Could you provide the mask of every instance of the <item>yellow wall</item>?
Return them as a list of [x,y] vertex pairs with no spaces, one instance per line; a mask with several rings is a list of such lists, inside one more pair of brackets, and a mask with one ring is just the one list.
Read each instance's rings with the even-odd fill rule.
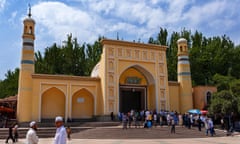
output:
[[217,92],[217,88],[213,86],[197,86],[193,88],[193,96],[194,104],[194,108],[199,109],[203,109],[206,105],[206,96],[207,92],[210,92],[212,94],[216,92]]
[[179,92],[179,83],[175,82],[170,82],[168,83],[169,85],[169,97],[170,107],[170,111],[175,111],[180,112],[180,104],[179,101],[180,103],[179,95],[180,97]]
[[[41,121],[42,118],[49,118],[50,114],[53,119],[57,114],[63,116],[66,120],[69,118],[89,118],[93,116],[102,115],[103,111],[102,103],[103,105],[102,93],[100,83],[100,79],[96,78],[83,77],[73,76],[57,75],[53,75],[35,74],[31,77],[33,77],[33,94],[32,99],[33,97],[32,107],[31,120]],[[79,93],[84,97],[85,101],[84,105],[78,105],[75,103]],[[56,111],[58,105],[52,105],[45,107],[46,103],[50,103],[52,102],[57,104],[61,103],[61,113]],[[80,108],[79,113],[75,111],[73,107]],[[60,97],[65,96],[66,98],[64,103],[62,98],[58,99],[59,95]],[[79,115],[81,111],[82,115]],[[84,112],[82,111],[84,108]],[[87,114],[83,112],[89,113]]]
[[150,110],[156,110],[156,96],[155,89],[155,85],[149,85],[148,88],[148,95],[147,102],[149,111]]
[[65,96],[63,92],[62,92],[58,89],[54,87],[52,88],[51,88],[45,92],[44,92],[42,96],[41,111],[41,115],[43,119],[55,118],[56,116],[60,116],[65,117]]
[[73,95],[72,100],[72,116],[73,120],[75,117],[76,119],[83,118],[91,118],[94,114],[94,101],[93,97],[91,93],[85,89],[81,89],[83,90],[80,90]]

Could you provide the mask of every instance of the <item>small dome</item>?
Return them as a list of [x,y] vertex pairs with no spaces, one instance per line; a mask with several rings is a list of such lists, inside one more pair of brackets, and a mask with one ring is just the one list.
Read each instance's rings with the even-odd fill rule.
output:
[[99,73],[100,63],[97,63],[93,69],[91,73],[91,77],[99,77]]
[[25,23],[26,22],[33,22],[35,24],[34,18],[33,20],[31,17],[26,17],[28,18],[25,18],[23,22]]
[[185,38],[182,38],[178,39],[177,43],[187,43],[187,40]]

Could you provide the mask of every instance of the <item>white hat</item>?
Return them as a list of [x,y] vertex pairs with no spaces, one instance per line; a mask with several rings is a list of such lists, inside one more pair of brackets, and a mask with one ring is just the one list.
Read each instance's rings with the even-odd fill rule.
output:
[[32,126],[36,125],[36,123],[37,122],[33,121],[29,124],[30,127],[34,127]]
[[63,122],[63,118],[60,116],[58,116],[55,118],[55,122]]

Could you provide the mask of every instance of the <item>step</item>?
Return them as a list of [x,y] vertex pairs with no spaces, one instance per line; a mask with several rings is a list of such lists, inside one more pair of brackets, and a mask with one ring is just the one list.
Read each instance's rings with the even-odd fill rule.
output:
[[[87,129],[98,127],[106,127],[117,126],[121,124],[120,122],[115,122],[109,121],[111,122],[74,122],[66,123],[65,126],[70,126],[72,131],[72,133],[76,133]],[[46,123],[38,123],[38,129],[37,133],[39,137],[39,138],[43,138],[54,137],[56,130],[54,123],[50,122],[48,123],[44,122]],[[29,128],[29,123],[21,123],[20,122],[18,131],[19,133],[19,138],[25,138],[27,132]],[[0,128],[0,139],[6,139],[6,138],[8,135],[9,128]]]
[[[37,133],[38,137],[41,138],[45,138],[54,137],[56,130],[56,128],[38,128]],[[6,139],[8,136],[8,130],[7,128],[3,128],[1,129],[0,130],[0,139]],[[26,136],[26,134],[28,130],[27,128],[19,128],[18,130],[19,136],[19,138],[25,138]],[[71,128],[72,133],[75,133],[89,129],[91,128],[86,127],[82,127],[76,128],[72,127],[74,128]]]

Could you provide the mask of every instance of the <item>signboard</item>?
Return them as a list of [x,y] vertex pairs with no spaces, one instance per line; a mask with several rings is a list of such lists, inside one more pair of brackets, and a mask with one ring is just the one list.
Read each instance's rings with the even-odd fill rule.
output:
[[77,102],[80,103],[84,103],[84,98],[80,97],[78,99],[77,97]]
[[125,82],[127,83],[125,84],[141,84],[141,78],[135,77],[127,77]]

